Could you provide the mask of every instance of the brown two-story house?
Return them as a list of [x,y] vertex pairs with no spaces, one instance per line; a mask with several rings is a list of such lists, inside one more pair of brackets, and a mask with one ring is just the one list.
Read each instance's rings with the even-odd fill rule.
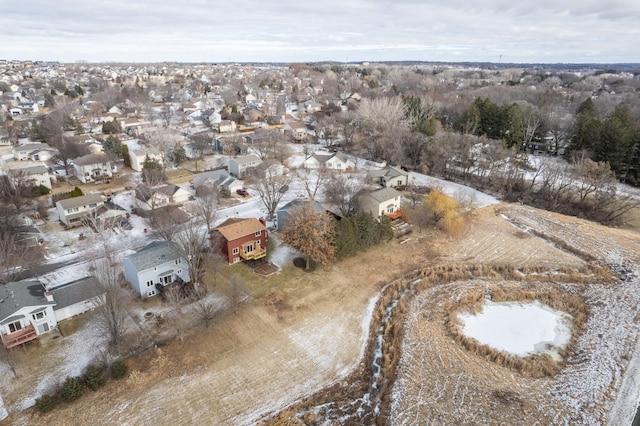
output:
[[231,264],[245,260],[255,260],[266,257],[266,244],[268,240],[267,231],[264,220],[259,220],[255,218],[230,218],[212,231],[212,238],[214,245],[218,239],[223,254],[227,257],[228,263]]

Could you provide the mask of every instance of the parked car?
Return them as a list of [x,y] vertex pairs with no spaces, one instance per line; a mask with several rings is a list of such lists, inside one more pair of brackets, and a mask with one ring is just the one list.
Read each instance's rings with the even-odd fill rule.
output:
[[244,188],[239,188],[241,189],[237,189],[236,192],[237,194],[243,197],[246,197],[250,195]]

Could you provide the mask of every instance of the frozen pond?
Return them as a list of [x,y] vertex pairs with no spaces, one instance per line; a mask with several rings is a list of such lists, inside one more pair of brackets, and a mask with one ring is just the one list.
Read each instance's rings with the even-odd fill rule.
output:
[[557,350],[566,346],[570,340],[569,315],[560,311],[556,311],[537,301],[529,303],[511,302],[497,302],[486,301],[482,311],[476,315],[462,314],[459,317],[463,325],[462,330],[463,334],[495,349],[519,356],[526,356],[538,353],[548,353],[556,360],[560,359]]

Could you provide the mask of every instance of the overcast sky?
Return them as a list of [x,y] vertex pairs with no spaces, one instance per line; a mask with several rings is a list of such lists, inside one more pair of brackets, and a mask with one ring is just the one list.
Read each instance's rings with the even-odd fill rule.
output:
[[231,0],[224,1],[186,0],[0,0],[0,59],[58,60],[62,62],[89,61],[155,62],[160,61],[205,62],[255,62],[424,60],[429,61],[476,61],[530,63],[640,62],[640,0],[539,0],[523,2],[504,0]]

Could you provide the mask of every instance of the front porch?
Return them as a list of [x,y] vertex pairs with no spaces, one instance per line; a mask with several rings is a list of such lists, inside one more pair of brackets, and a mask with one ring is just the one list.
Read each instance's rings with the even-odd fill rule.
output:
[[4,346],[8,349],[19,345],[35,339],[38,337],[37,333],[33,325],[29,323],[29,325],[22,329],[11,333],[2,335],[2,341],[4,342]]

